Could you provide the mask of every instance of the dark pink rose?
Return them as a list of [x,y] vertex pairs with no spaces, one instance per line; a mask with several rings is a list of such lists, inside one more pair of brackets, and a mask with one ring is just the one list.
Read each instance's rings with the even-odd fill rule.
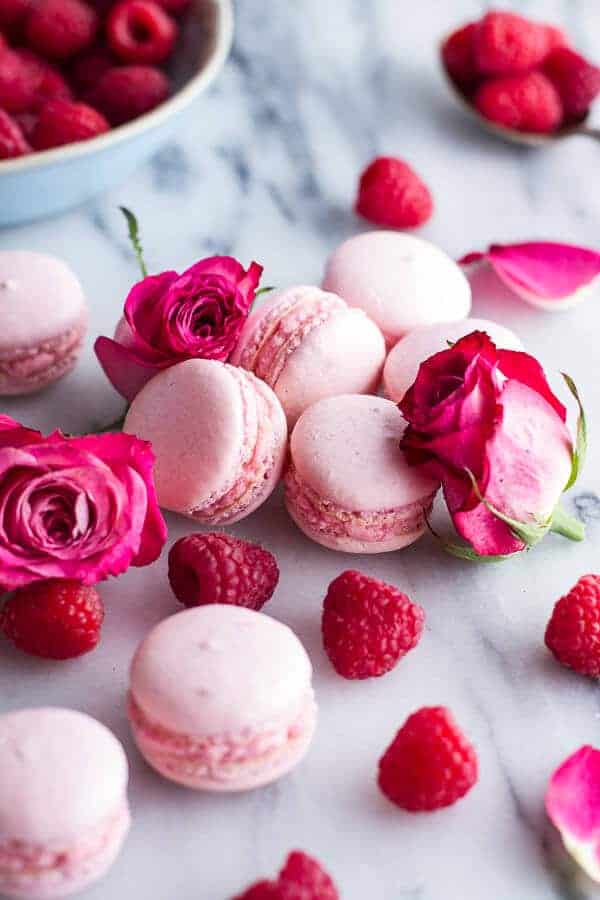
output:
[[0,587],[11,590],[41,579],[70,578],[91,585],[109,576],[123,573],[131,565],[144,567],[159,556],[167,536],[165,524],[157,504],[152,472],[154,457],[150,444],[127,434],[112,434],[66,437],[57,431],[46,437],[39,432],[24,427],[5,416],[0,416]]
[[96,340],[95,352],[108,378],[119,393],[130,402],[144,384],[160,370],[192,357],[226,361],[232,353],[253,302],[262,271],[260,264],[252,263],[247,272],[233,257],[212,257],[197,263],[180,275],[171,271],[147,277],[133,287],[125,302],[124,316],[118,324],[113,340],[102,336]]
[[447,503],[456,528],[480,556],[512,554],[525,548],[526,542],[502,517],[536,528],[550,521],[569,479],[572,468],[573,447],[566,423],[566,410],[550,389],[540,365],[534,358],[524,353],[497,349],[486,334],[475,332],[457,342],[452,348],[436,354],[421,365],[416,381],[399,406],[409,424],[401,443],[410,463],[422,466],[442,482]]

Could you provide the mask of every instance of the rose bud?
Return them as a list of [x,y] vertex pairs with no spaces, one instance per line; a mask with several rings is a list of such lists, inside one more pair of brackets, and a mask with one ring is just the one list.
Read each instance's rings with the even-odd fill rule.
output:
[[92,585],[110,576],[124,573],[130,565],[143,566],[150,564],[159,556],[166,539],[166,527],[157,503],[152,473],[154,458],[150,444],[125,433],[66,437],[57,431],[45,438],[40,432],[28,429],[6,416],[0,416],[0,589],[9,591],[39,580],[54,578],[71,579]]
[[551,777],[545,799],[546,810],[549,818],[559,831],[566,849],[587,874],[596,882],[600,882],[600,751],[590,746],[583,746],[563,762]]
[[143,279],[132,288],[125,302],[124,313],[116,328],[114,339],[99,336],[94,348],[100,363],[115,388],[129,403],[144,385],[161,370],[188,359],[199,358],[227,361],[236,344],[255,297],[262,270],[261,266],[253,262],[247,272],[238,261],[228,256],[214,256],[198,262],[181,274],[171,271],[148,277],[142,258],[135,219],[132,214],[124,210],[129,222],[130,235],[142,269]]
[[[585,454],[585,421],[581,404],[577,446],[574,451],[566,422],[566,409],[552,393],[539,362],[526,353],[497,349],[486,333],[474,332],[422,363],[415,382],[399,405],[409,424],[401,444],[410,463],[424,467],[427,473],[442,482],[445,498],[457,531],[471,546],[448,545],[447,550],[465,558],[504,557],[535,545],[551,529],[579,541],[583,536],[583,525],[565,514],[558,504],[561,493],[575,482]],[[565,375],[569,387],[580,402],[573,382]]]

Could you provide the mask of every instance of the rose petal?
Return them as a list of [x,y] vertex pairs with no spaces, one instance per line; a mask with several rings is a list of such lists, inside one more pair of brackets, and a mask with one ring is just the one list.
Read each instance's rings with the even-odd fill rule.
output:
[[[126,299],[124,309],[124,317],[136,337],[136,350],[143,358],[154,359],[157,349],[153,340],[153,334],[156,328],[160,326],[160,300],[170,287],[179,277],[175,271],[166,271],[157,275],[147,277],[133,286]],[[138,315],[139,310],[143,310],[143,315]]]
[[600,882],[600,751],[590,746],[583,746],[563,762],[551,777],[545,799],[546,811],[551,821],[560,832],[566,849],[593,880]]
[[468,265],[485,259],[508,287],[528,302],[543,309],[553,310],[564,309],[580,301],[589,293],[600,273],[600,253],[588,248],[553,242],[529,242],[513,245],[491,245],[486,253],[469,253],[458,262],[462,265]]
[[554,409],[563,421],[566,422],[567,416],[566,408],[553,393],[548,383],[542,366],[535,358],[524,352],[505,350],[499,350],[498,354],[500,371],[508,378],[517,380],[527,385],[542,396]]
[[163,368],[168,367],[172,362],[167,361],[157,364],[146,362],[139,358],[134,351],[106,337],[102,336],[95,341],[94,351],[107,377],[119,394],[130,403],[147,382]]

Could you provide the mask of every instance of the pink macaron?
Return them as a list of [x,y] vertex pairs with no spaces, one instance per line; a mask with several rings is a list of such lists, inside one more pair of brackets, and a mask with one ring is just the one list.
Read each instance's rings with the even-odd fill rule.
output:
[[385,336],[388,347],[392,346],[404,335],[419,326],[462,319],[469,315],[471,304],[471,289],[467,279],[459,266],[438,247],[418,237],[391,231],[375,231],[354,236],[341,244],[332,254],[327,262],[323,283],[323,289],[339,294],[350,306],[362,308],[380,328]]
[[343,393],[371,393],[377,390],[385,357],[385,345],[383,337],[376,325],[360,310],[351,308],[337,295],[325,292],[314,286],[295,286],[274,293],[249,317],[231,362],[253,372],[271,386],[281,401],[290,429],[306,408],[321,398]]
[[81,284],[68,266],[59,259],[44,254],[22,251],[1,251],[0,256],[0,395],[12,395],[25,394],[40,390],[68,373],[74,366],[80,354],[87,326],[87,308]]
[[215,361],[194,359],[180,363],[157,374],[135,397],[126,416],[124,430],[152,443],[155,456],[154,476],[159,504],[166,509],[189,516],[205,524],[232,524],[250,514],[268,498],[279,480],[286,452],[287,430],[285,416],[278,399],[268,385],[243,369]]
[[104,875],[117,856],[129,829],[130,819],[127,797],[128,765],[121,743],[107,728],[87,715],[69,709],[37,708],[17,711],[0,717],[0,892],[3,896],[28,900],[49,900],[66,897],[81,890]]
[[240,791],[270,783],[291,770],[307,752],[316,726],[316,707],[311,683],[313,670],[304,648],[291,629],[266,615],[238,606],[213,604],[186,610],[167,619],[154,628],[138,648],[131,667],[129,713],[134,737],[143,756],[162,776],[193,789],[217,791]]
[[499,324],[485,319],[468,318],[460,321],[420,327],[411,332],[399,341],[389,353],[384,367],[383,382],[386,396],[398,404],[406,392],[414,383],[421,363],[437,353],[447,349],[450,344],[475,331],[485,331],[499,348],[521,351],[524,349],[521,341],[511,330]]
[[291,459],[284,478],[286,507],[299,528],[310,538],[325,547],[352,553],[376,553],[397,550],[414,542],[426,529],[426,515],[431,507],[439,485],[407,464],[399,445],[406,423],[395,404],[382,398],[356,395],[345,395],[323,400],[312,406],[299,418],[291,437]]

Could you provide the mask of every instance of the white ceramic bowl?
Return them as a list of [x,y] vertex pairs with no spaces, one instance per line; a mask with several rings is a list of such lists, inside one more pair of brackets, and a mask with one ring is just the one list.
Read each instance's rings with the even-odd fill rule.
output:
[[178,126],[181,115],[215,78],[223,66],[231,45],[233,33],[233,14],[231,0],[195,0],[186,21],[181,47],[175,56],[173,77],[176,87],[172,97],[151,112],[94,139],[11,160],[0,161],[0,226],[14,225],[62,212],[81,203],[92,196],[125,181],[138,166],[168,140]]

